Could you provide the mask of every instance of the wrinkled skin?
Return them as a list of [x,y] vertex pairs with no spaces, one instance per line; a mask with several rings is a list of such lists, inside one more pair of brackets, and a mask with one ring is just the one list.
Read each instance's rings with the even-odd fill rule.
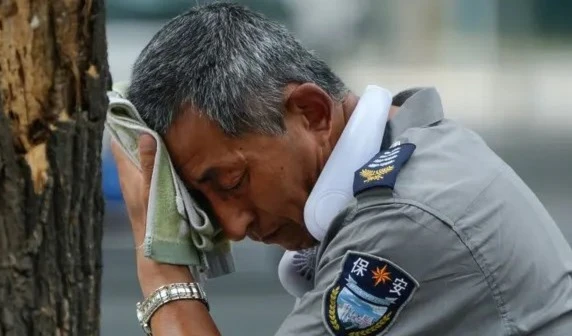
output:
[[190,189],[197,191],[207,199],[211,209],[228,237],[236,242],[246,237],[269,244],[277,244],[289,250],[296,250],[312,246],[316,243],[304,225],[303,213],[304,205],[315,182],[343,129],[346,119],[343,103],[335,102],[315,84],[291,85],[285,90],[285,135],[269,136],[251,133],[235,137],[226,136],[215,123],[197,113],[190,107],[175,121],[166,134],[165,141],[177,171]]
[[[315,84],[289,84],[284,91],[284,122],[286,131],[283,135],[271,136],[249,133],[235,137],[226,136],[216,124],[188,106],[183,111],[175,120],[165,135],[164,140],[177,171],[190,190],[203,197],[228,238],[238,241],[247,236],[256,241],[279,245],[290,251],[314,246],[316,242],[304,225],[303,211],[306,200],[358,100],[357,96],[349,93],[342,103],[334,101],[328,94]],[[140,245],[143,239],[148,193],[156,145],[152,137],[143,135],[140,141],[142,173],[137,170],[114,144],[113,148],[126,205],[133,227],[136,244]]]

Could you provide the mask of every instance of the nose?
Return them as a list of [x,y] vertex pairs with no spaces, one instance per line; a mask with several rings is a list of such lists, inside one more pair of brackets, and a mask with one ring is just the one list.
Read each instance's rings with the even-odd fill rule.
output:
[[222,201],[212,205],[213,210],[227,238],[234,241],[239,241],[244,239],[250,227],[253,223],[255,218],[254,212],[234,202]]

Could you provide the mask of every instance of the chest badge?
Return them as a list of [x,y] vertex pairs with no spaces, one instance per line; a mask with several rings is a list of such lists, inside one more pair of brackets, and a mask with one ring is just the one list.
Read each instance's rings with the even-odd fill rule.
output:
[[402,309],[409,302],[419,285],[415,279],[391,261],[373,255],[350,251],[345,255],[341,271],[335,282],[329,287],[324,296],[324,316],[325,324],[333,336],[360,336],[383,335],[393,323]]

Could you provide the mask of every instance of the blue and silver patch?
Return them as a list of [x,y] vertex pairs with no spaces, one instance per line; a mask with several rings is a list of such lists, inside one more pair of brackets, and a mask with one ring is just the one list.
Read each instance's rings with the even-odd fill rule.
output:
[[409,159],[415,150],[416,145],[409,143],[397,144],[386,150],[379,153],[357,171],[355,172],[353,190],[355,195],[367,189],[374,187],[383,187],[393,189],[395,185],[399,171]]
[[368,254],[350,251],[344,256],[342,270],[334,284],[326,292],[324,298],[324,317],[326,325],[333,336],[358,336],[381,335],[390,327],[403,307],[409,302],[419,285],[415,279],[397,265],[388,260]]

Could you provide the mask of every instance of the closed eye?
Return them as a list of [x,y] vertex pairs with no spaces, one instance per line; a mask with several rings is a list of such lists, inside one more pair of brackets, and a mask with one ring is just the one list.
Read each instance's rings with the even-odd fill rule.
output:
[[223,191],[234,191],[239,189],[243,186],[247,176],[247,174],[245,171],[244,173],[240,175],[237,179],[235,179],[234,183],[233,183],[229,185],[220,185],[220,189]]

